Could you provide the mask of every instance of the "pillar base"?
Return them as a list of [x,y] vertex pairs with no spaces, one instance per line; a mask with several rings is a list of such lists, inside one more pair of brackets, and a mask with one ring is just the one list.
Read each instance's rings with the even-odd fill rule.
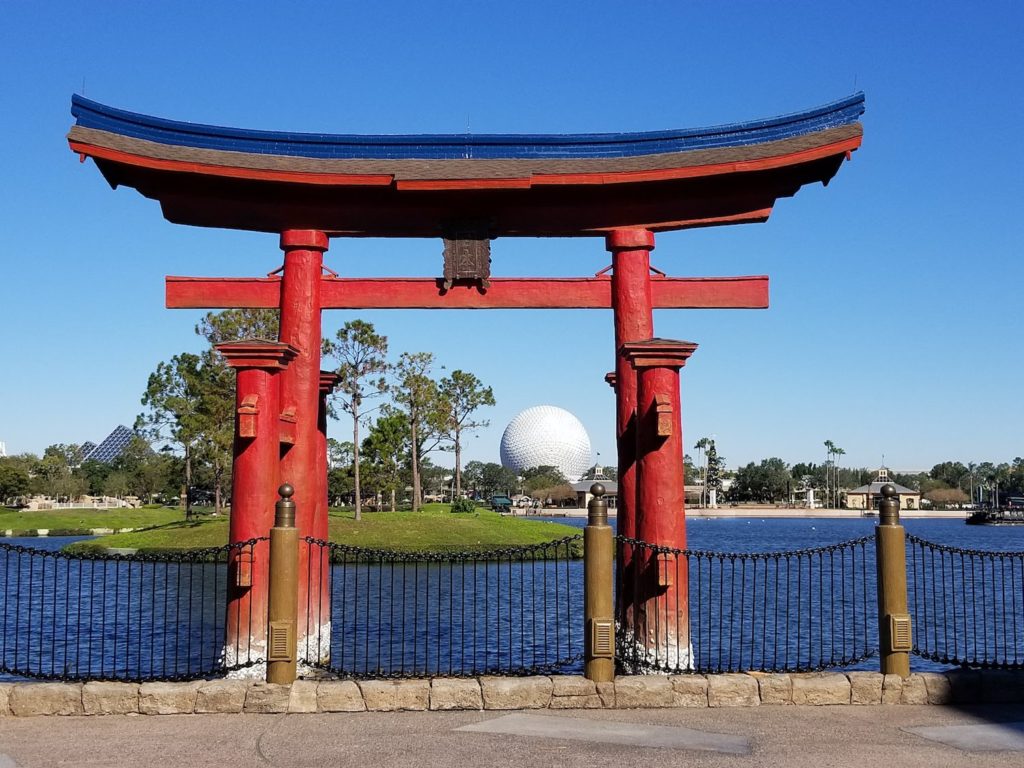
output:
[[[266,659],[267,651],[265,638],[250,638],[248,647],[243,651],[234,644],[229,644],[224,647],[222,654],[222,659],[224,666],[229,668],[241,663],[245,663],[251,659]],[[261,662],[229,671],[225,676],[229,679],[265,679],[266,673],[266,661]]]
[[684,643],[669,637],[668,648],[663,646],[653,649],[646,647],[646,643],[631,630],[620,626],[616,631],[619,647],[617,653],[623,673],[633,675],[653,674],[670,675],[682,672],[691,672],[695,669],[692,643]]
[[330,619],[317,626],[309,627],[307,632],[300,634],[297,643],[297,651],[299,666],[299,674],[313,666],[323,666],[329,664],[331,656],[332,625]]

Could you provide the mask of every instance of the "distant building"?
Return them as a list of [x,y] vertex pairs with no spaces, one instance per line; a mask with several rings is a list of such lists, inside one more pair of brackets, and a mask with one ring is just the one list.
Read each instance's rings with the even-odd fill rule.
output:
[[123,425],[119,425],[105,438],[98,445],[87,441],[81,447],[81,461],[95,461],[109,464],[118,458],[124,451],[130,443],[134,433]]
[[3,458],[7,456],[6,449],[6,445],[4,441],[0,441],[0,458]]
[[889,470],[883,466],[879,471],[876,480],[869,484],[851,490],[846,493],[846,505],[847,509],[864,510],[877,510],[882,497],[880,492],[883,485],[890,484],[894,486],[899,496],[900,508],[906,510],[920,509],[921,493],[896,483],[889,479]]
[[617,508],[617,482],[607,478],[601,465],[596,465],[587,473],[592,478],[571,484],[577,496],[577,508],[582,509],[587,508],[589,502],[593,497],[590,492],[591,486],[599,481],[605,488],[605,493],[604,497],[610,508]]

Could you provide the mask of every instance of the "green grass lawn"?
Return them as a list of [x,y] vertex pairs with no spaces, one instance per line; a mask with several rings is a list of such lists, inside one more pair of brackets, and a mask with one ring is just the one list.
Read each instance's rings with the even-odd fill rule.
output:
[[498,513],[482,509],[470,514],[452,514],[447,511],[448,505],[430,504],[418,513],[406,512],[385,512],[363,513],[363,520],[357,523],[352,512],[332,512],[329,516],[330,539],[334,542],[375,549],[409,552],[430,551],[463,552],[542,543],[579,533],[579,529],[553,522],[502,516]]
[[11,530],[15,533],[40,529],[48,529],[52,531],[87,531],[93,528],[137,528],[164,525],[184,519],[184,512],[181,508],[155,507],[156,508],[99,510],[95,509],[75,509],[20,511],[0,507],[0,531]]
[[[361,522],[356,522],[352,511],[332,510],[329,515],[329,532],[331,541],[367,548],[408,552],[442,551],[447,552],[483,551],[498,548],[543,543],[579,533],[578,529],[552,522],[508,517],[483,509],[471,514],[450,514],[447,505],[431,505],[420,512],[364,512]],[[71,545],[66,549],[76,552],[105,551],[109,548],[128,548],[146,552],[177,550],[220,546],[228,542],[228,518],[206,517],[189,523],[180,520],[147,530],[101,537]]]
[[187,523],[182,519],[160,526],[132,532],[102,536],[86,541],[77,542],[64,547],[66,551],[81,554],[97,552],[104,553],[112,548],[121,549],[133,549],[143,552],[177,551],[222,546],[228,542],[228,519],[225,515],[218,517],[201,517]]

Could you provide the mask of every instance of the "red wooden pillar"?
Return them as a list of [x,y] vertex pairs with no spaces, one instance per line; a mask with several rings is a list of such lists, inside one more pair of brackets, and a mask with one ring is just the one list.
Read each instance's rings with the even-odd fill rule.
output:
[[[653,334],[653,321],[649,255],[654,246],[654,234],[647,229],[623,229],[610,232],[606,238],[606,247],[612,254],[611,300],[614,317],[615,347],[617,351],[625,343],[651,338]],[[618,464],[617,533],[633,539],[637,534],[635,513],[637,500],[635,415],[636,411],[636,378],[627,359],[617,355],[615,373],[617,454]],[[625,626],[632,622],[632,548],[627,545],[622,548],[617,569],[616,602],[616,615]]]
[[[296,350],[283,343],[242,341],[219,344],[217,349],[237,372],[236,389],[236,410],[229,538],[231,545],[267,536],[274,520],[274,509],[279,481],[279,451],[280,373],[296,355]],[[268,580],[268,550],[266,542],[259,542],[251,547],[232,549],[230,553],[225,646],[225,661],[228,667],[257,658],[266,658],[266,635]]]
[[310,568],[308,546],[301,539],[316,535],[320,525],[326,525],[326,510],[322,501],[322,483],[318,480],[320,385],[321,322],[321,282],[324,253],[330,244],[327,235],[317,230],[288,230],[281,233],[280,244],[285,254],[281,288],[279,340],[294,347],[298,352],[297,357],[282,375],[281,390],[282,406],[285,411],[294,414],[294,441],[281,457],[281,481],[291,483],[295,489],[296,525],[300,539],[298,613],[298,646],[301,654],[308,652],[306,636],[323,637],[319,600],[311,597],[321,591],[312,581],[326,583],[330,573]]
[[[686,547],[684,496],[685,488],[679,372],[696,348],[697,344],[655,338],[622,345],[621,353],[634,369],[637,388],[637,483],[638,487],[637,538],[648,544],[682,550]],[[633,557],[635,599],[634,639],[643,645],[648,662],[656,661],[660,668],[690,668],[691,660],[688,614],[688,576],[686,559],[671,554],[653,555],[649,549],[638,550]]]
[[[327,435],[328,397],[340,381],[340,377],[337,373],[321,370],[319,380],[318,443],[316,475],[320,484],[319,495],[322,512],[314,522],[315,538],[325,541],[329,540],[328,509],[329,505],[328,490],[328,439]],[[315,644],[312,637],[312,627],[306,647],[310,650],[317,646],[317,657],[321,663],[330,660],[331,616],[331,592],[329,551],[325,548],[319,548],[319,561],[310,563],[312,580],[319,582],[318,592],[319,598],[318,612],[321,618]],[[317,550],[313,549],[311,553],[315,554]]]
[[318,429],[319,435],[317,465],[317,476],[321,483],[320,499],[324,513],[317,521],[315,536],[323,540],[327,540],[329,535],[327,511],[329,506],[328,489],[328,446],[327,425],[328,407],[327,398],[334,390],[340,381],[340,375],[330,371],[321,371],[319,381],[319,393],[320,397],[318,413]]

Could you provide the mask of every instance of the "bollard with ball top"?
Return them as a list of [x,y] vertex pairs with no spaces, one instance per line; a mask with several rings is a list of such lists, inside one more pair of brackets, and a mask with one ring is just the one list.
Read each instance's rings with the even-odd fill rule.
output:
[[886,674],[897,674],[906,679],[910,675],[909,654],[912,648],[911,619],[908,612],[905,536],[904,528],[900,525],[898,492],[892,484],[885,484],[880,490],[882,497],[879,508],[879,524],[876,529],[876,555],[879,622],[879,644],[881,673]]
[[613,612],[613,534],[608,522],[608,508],[603,484],[595,483],[589,488],[593,498],[588,502],[588,523],[584,530],[584,578],[585,582],[584,603],[585,630],[584,635],[584,669],[585,677],[596,682],[610,682],[614,680],[614,650],[615,646]]
[[269,554],[270,579],[269,584],[268,619],[267,683],[290,684],[296,679],[297,654],[298,564],[298,532],[295,526],[296,505],[292,498],[295,489],[286,483],[281,485],[278,491],[280,497],[275,506],[275,522],[270,531]]

